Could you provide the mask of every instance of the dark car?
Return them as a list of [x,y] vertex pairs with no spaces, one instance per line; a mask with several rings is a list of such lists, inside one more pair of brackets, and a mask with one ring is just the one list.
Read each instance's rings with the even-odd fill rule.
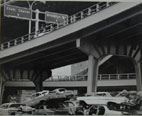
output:
[[69,115],[70,114],[68,109],[64,103],[58,103],[54,109],[52,110],[54,110],[54,114],[57,115]]

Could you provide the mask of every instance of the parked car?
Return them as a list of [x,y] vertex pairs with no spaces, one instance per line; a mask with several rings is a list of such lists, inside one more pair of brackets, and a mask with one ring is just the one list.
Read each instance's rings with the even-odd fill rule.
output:
[[54,103],[52,105],[52,103],[48,105],[40,105],[38,109],[37,107],[35,114],[40,115],[67,115],[72,114],[70,111],[69,107],[67,107],[67,105],[63,102],[58,102]]
[[106,105],[100,105],[92,104],[88,104],[84,101],[79,101],[80,106],[83,106],[81,108],[76,111],[76,115],[121,115],[125,114],[125,115],[130,113],[127,112],[114,110],[110,110]]
[[55,108],[53,108],[54,113],[55,111],[55,115],[69,115],[70,113],[68,109],[64,103],[58,103]]
[[[96,115],[121,115],[125,114],[126,116],[127,112],[123,113],[125,112],[119,111],[111,110],[105,105],[96,105],[91,107],[96,107],[94,108],[90,108],[89,115],[95,114]],[[94,109],[94,113],[93,111]],[[92,111],[91,112],[91,110],[92,110]]]
[[38,104],[43,101],[45,101],[49,99],[48,95],[49,93],[49,91],[42,91],[40,92],[39,92],[32,94],[31,98],[28,99],[23,101],[22,103],[23,103],[29,106],[34,106]]
[[82,100],[86,102],[88,104],[94,104],[103,105],[107,105],[108,102],[112,102],[119,103],[128,102],[128,98],[124,97],[112,97],[98,96],[86,96],[84,97],[77,97],[77,100]]
[[55,112],[46,105],[40,105],[35,111],[35,115],[54,115]]
[[66,96],[66,97],[70,97],[74,96],[74,95],[73,91],[65,89],[66,88],[59,88],[54,90],[51,92],[55,92],[57,94],[62,94]]
[[26,113],[30,112],[32,115],[32,112],[34,109],[25,105],[26,104],[16,103],[4,103],[6,104],[2,104],[0,107],[0,115],[14,115],[18,113],[18,112],[22,113],[23,112],[28,112]]

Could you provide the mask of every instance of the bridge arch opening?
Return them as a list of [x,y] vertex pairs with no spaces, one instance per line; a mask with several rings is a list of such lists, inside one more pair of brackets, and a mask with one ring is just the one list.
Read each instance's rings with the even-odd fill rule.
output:
[[[103,62],[104,63],[100,64],[98,72],[100,73],[98,74],[116,74],[131,73],[135,73],[136,71],[135,72],[136,68],[135,70],[136,65],[135,67],[136,64],[134,59],[130,57],[124,56],[115,55],[111,55],[111,57],[107,58],[108,55],[104,57],[99,60],[99,62]],[[101,61],[103,60],[106,62]]]
[[[136,79],[136,85],[135,87],[131,87],[129,88],[129,85],[128,88],[123,87],[125,88],[123,89],[129,89],[127,90],[132,89],[137,89],[137,91],[140,91],[141,89],[142,84],[141,81],[141,77],[139,76],[141,72],[141,68],[135,58],[129,56],[115,55],[111,55],[111,57],[107,58],[108,56],[108,55],[104,56],[99,59],[99,62],[102,62],[102,60],[105,60],[105,62],[99,66],[98,67],[98,80],[101,79],[106,79],[104,78],[111,79],[127,79],[128,81],[132,79]],[[120,87],[120,90],[124,88],[122,87]],[[104,59],[106,58],[108,59],[106,60]],[[126,85],[127,87],[127,82]]]

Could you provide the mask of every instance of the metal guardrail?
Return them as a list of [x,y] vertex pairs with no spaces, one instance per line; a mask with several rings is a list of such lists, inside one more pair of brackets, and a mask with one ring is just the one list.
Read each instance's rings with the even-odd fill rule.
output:
[[50,79],[44,80],[47,81],[51,81],[49,82],[58,81],[87,81],[87,75],[75,75],[73,76],[55,76],[48,78]]
[[13,40],[11,40],[7,42],[2,43],[0,46],[0,50],[3,50],[11,47],[14,46],[18,45],[23,43],[37,38],[41,36],[52,32],[59,29],[71,24],[81,20],[100,11],[113,5],[117,3],[115,2],[103,2],[96,4],[79,12],[78,12],[75,14],[71,16],[69,16],[67,23],[63,24],[65,25],[56,24],[52,24],[48,26],[43,29],[40,29],[39,31],[31,33],[32,34],[27,34],[21,37],[19,37]]
[[134,73],[127,73],[125,74],[99,74],[98,76],[98,80],[116,80],[129,79],[136,79],[136,74]]
[[[109,80],[125,80],[129,79],[127,80],[132,79],[136,79],[136,74],[134,73],[126,73],[124,74],[99,74],[98,76],[98,80],[103,81],[104,80],[108,81]],[[64,75],[66,76],[63,75],[59,75],[61,76],[53,76],[49,78],[46,80],[44,81],[47,82],[55,82],[70,81],[87,81],[88,76],[86,75],[78,75],[70,76]],[[29,81],[28,79],[12,79],[12,81],[26,82],[30,82]]]

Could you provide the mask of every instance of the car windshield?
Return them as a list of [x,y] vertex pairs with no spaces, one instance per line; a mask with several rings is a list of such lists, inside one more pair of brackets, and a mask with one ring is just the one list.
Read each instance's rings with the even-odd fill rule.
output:
[[106,94],[104,93],[98,93],[97,96],[106,96]]

